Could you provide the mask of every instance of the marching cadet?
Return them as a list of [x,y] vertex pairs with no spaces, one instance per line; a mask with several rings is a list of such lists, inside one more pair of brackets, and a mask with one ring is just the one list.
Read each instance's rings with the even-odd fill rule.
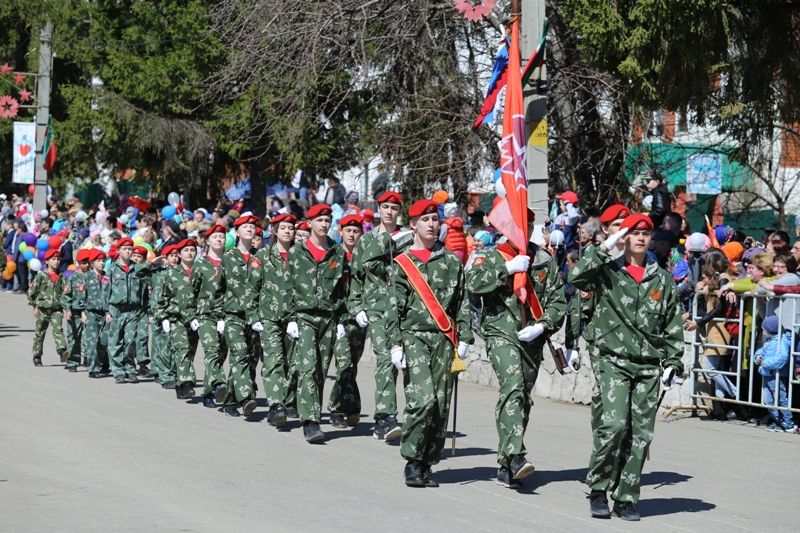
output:
[[[169,390],[175,389],[176,370],[175,365],[175,355],[171,345],[169,333],[164,333],[163,324],[155,322],[152,334],[152,356],[153,371],[157,374],[155,381],[161,384],[162,388]],[[156,260],[150,268],[150,283],[151,291],[149,299],[149,313],[154,321],[157,314],[159,305],[163,300],[162,289],[169,270],[177,268],[180,262],[180,257],[175,244],[169,244],[161,248],[161,257]]]
[[[546,339],[560,328],[564,318],[566,304],[562,281],[557,263],[551,254],[531,242],[527,250],[519,252],[507,241],[493,249],[477,254],[467,275],[467,287],[471,294],[482,297],[481,327],[488,354],[499,383],[499,396],[495,409],[496,426],[499,438],[497,483],[510,488],[519,488],[520,480],[533,472],[535,468],[526,460],[524,438],[533,404],[532,393],[543,357],[543,350]],[[527,273],[526,294],[536,296],[525,303],[523,319],[520,301],[513,291],[513,278],[518,271]],[[529,209],[528,241],[532,235],[534,215]],[[527,320],[539,315],[540,319]]]
[[198,332],[204,353],[204,365],[203,406],[211,408],[216,407],[216,403],[223,403],[227,393],[226,377],[223,368],[226,352],[223,333],[225,325],[223,311],[224,291],[222,285],[221,261],[225,251],[226,229],[220,225],[214,225],[205,232],[206,253],[201,259],[196,260],[192,268],[191,281],[196,308],[195,315],[199,325]]
[[170,348],[174,355],[174,366],[176,371],[175,390],[177,399],[190,399],[194,397],[194,389],[196,377],[193,362],[199,340],[197,332],[199,325],[196,315],[194,294],[191,282],[191,274],[197,250],[196,240],[184,239],[174,246],[180,257],[180,264],[176,267],[167,270],[160,289],[160,294],[154,319],[161,327],[163,332],[169,336]]
[[88,378],[98,378],[108,375],[109,369],[108,352],[108,326],[105,319],[108,312],[107,295],[107,287],[110,282],[104,271],[106,255],[101,249],[89,250],[89,259],[92,269],[84,275],[84,291],[81,298],[84,306],[81,318],[85,328],[84,334],[85,340],[85,356],[87,360],[89,369]]
[[257,351],[258,333],[263,331],[263,326],[258,319],[258,293],[254,290],[260,271],[260,261],[252,251],[252,243],[258,218],[246,212],[234,221],[233,226],[236,230],[237,245],[222,257],[222,282],[225,293],[223,306],[225,326],[224,330],[225,340],[228,347],[229,371],[227,383],[227,393],[222,411],[229,416],[239,416],[238,406],[242,407],[245,416],[251,416],[257,405],[255,399],[255,385],[250,369],[257,364]]
[[[148,312],[150,292],[150,284],[152,280],[148,277],[141,293],[142,298],[137,310],[135,352],[135,357],[138,367],[137,374],[140,376],[151,376],[151,369],[147,366],[150,362],[149,345],[149,330],[150,318]],[[148,250],[142,246],[134,246],[131,258],[132,262],[137,265],[143,265],[146,260]]]
[[[682,362],[683,346],[682,323],[676,288],[670,275],[647,257],[653,223],[647,215],[635,214],[625,218],[618,232],[612,235],[600,246],[591,247],[570,273],[568,281],[579,289],[593,293],[594,309],[593,318],[588,327],[591,362],[597,385],[592,411],[593,447],[586,481],[591,491],[589,496],[591,515],[602,519],[610,516],[606,492],[611,489],[614,502],[613,513],[625,520],[640,520],[636,507],[640,493],[640,476],[649,445],[652,439],[659,396],[659,378],[664,372],[663,385],[670,388],[675,375],[684,371]],[[617,244],[624,237],[624,252],[620,255],[611,255]]]
[[[345,330],[345,336],[337,340],[334,349],[334,358],[336,370],[336,379],[330,394],[329,403],[330,420],[332,425],[339,428],[354,427],[359,423],[361,408],[361,398],[356,379],[357,375],[357,367],[363,352],[367,333],[365,328],[361,327],[351,315],[342,323]],[[363,234],[363,219],[358,215],[353,214],[343,217],[340,221],[340,233],[348,267],[352,258],[354,249]],[[351,279],[349,267],[345,276],[345,282],[349,289]]]
[[85,290],[85,283],[84,276],[90,267],[88,258],[89,250],[81,249],[74,255],[78,268],[65,280],[63,292],[61,296],[61,303],[67,325],[67,336],[69,357],[64,368],[71,372],[76,372],[81,362],[81,357],[83,352],[84,326],[82,320],[82,315],[84,308],[84,300],[81,295]]
[[52,326],[52,332],[57,352],[61,362],[66,362],[69,356],[62,326],[62,312],[61,297],[64,291],[65,279],[57,273],[60,260],[60,254],[58,250],[48,250],[45,254],[46,271],[40,272],[34,277],[27,294],[29,305],[33,307],[33,314],[36,319],[35,331],[33,341],[33,366],[42,366],[43,343],[48,326]]
[[413,242],[407,251],[396,256],[394,260],[399,268],[395,278],[396,294],[387,310],[387,320],[391,359],[396,368],[404,370],[404,378],[406,403],[400,453],[408,461],[404,471],[406,485],[412,487],[435,487],[439,484],[432,479],[431,465],[438,462],[444,445],[453,377],[450,369],[454,356],[465,357],[469,343],[473,342],[463,268],[460,259],[437,244],[440,226],[436,203],[430,200],[418,200],[409,209],[410,225],[413,232]]
[[261,264],[259,299],[259,318],[264,330],[260,335],[263,356],[262,377],[269,410],[267,417],[267,422],[279,429],[285,425],[287,418],[286,406],[290,399],[290,360],[293,342],[285,332],[288,321],[288,307],[285,292],[290,280],[288,276],[288,255],[294,239],[296,218],[290,214],[279,214],[271,220],[272,243],[258,252],[257,256]]
[[379,440],[391,441],[399,438],[402,432],[397,420],[396,386],[398,371],[392,363],[388,347],[385,318],[392,276],[392,255],[399,252],[391,237],[398,232],[397,221],[402,204],[402,197],[398,192],[388,191],[377,199],[381,224],[358,240],[352,255],[351,278],[348,300],[348,310],[354,315],[359,326],[367,329],[375,358],[375,422],[374,437]]
[[345,335],[344,326],[339,322],[345,313],[346,293],[344,274],[346,263],[344,249],[328,237],[332,216],[332,208],[326,204],[318,204],[311,207],[307,212],[311,234],[304,244],[294,246],[288,254],[288,266],[290,281],[288,288],[288,310],[292,318],[286,329],[287,334],[295,340],[295,363],[298,375],[298,411],[306,440],[310,443],[322,443],[326,438],[319,426],[321,415],[321,406],[325,375],[323,366],[332,356],[335,341]]

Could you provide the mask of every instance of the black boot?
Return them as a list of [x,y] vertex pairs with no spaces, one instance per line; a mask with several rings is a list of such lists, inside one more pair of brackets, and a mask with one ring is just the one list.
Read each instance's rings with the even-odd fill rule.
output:
[[286,411],[282,404],[275,404],[271,406],[267,416],[267,420],[269,424],[279,429],[285,425],[287,421]]
[[235,405],[225,405],[222,409],[221,408],[222,412],[228,416],[235,417],[239,417],[240,415],[239,411]]
[[385,439],[386,429],[386,421],[384,417],[374,419],[375,423],[373,431],[373,438],[381,441]]
[[402,433],[402,428],[398,423],[397,419],[395,415],[390,415],[385,418],[385,430],[384,441],[389,442],[398,439]]
[[62,363],[65,362],[69,359],[69,354],[65,351],[67,350],[58,350],[57,352]]
[[137,375],[145,377],[150,377],[151,370],[150,369],[147,365],[146,363],[142,363],[137,371]]
[[126,375],[125,379],[127,383],[137,383],[139,382],[138,377],[134,374],[130,374]]
[[319,443],[323,443],[325,440],[325,435],[320,428],[319,423],[312,421],[308,421],[303,424],[303,430],[306,441],[313,444]]
[[405,482],[406,486],[411,487],[426,487],[421,463],[415,461],[409,460],[406,465],[404,470]]
[[170,390],[175,389],[176,387],[175,383],[172,381],[166,381],[161,383],[162,388]]
[[98,379],[102,377],[99,371],[91,371],[88,373],[88,377],[94,379]]
[[346,420],[348,428],[349,427],[356,427],[358,424],[360,420],[360,414],[356,413],[354,414],[350,414],[346,416]]
[[208,396],[203,396],[202,402],[204,407],[211,408],[215,408],[216,404],[213,398]]
[[127,383],[125,375],[119,375],[114,378],[116,384],[123,384]]
[[330,417],[330,421],[331,425],[337,428],[347,428],[348,426],[347,421],[343,413],[331,413]]
[[186,382],[176,387],[176,398],[184,400],[192,399],[194,396],[194,388],[191,382]]
[[497,484],[506,487],[506,488],[517,489],[521,488],[521,482],[513,478],[509,472],[508,468],[504,467],[499,467],[497,473]]
[[588,497],[590,504],[591,517],[607,519],[611,517],[611,512],[608,506],[608,502],[605,491],[592,490]]
[[299,418],[299,415],[296,407],[286,407],[286,412],[287,418],[290,418],[295,419]]
[[519,480],[524,478],[533,473],[535,469],[533,465],[527,461],[524,455],[520,454],[512,457],[509,463],[509,470],[513,478],[514,479]]
[[251,399],[245,400],[242,404],[242,411],[244,416],[247,417],[251,415],[256,410],[257,404],[255,400]]
[[624,520],[629,521],[640,521],[640,515],[635,506],[632,502],[615,502],[613,509],[613,514],[619,517]]
[[33,364],[35,367],[39,367],[43,366],[41,357],[33,357]]
[[430,488],[435,488],[439,487],[439,483],[432,479],[432,474],[431,465],[426,463],[422,463],[422,468],[423,480],[425,484],[425,487]]
[[227,394],[227,385],[223,383],[215,386],[213,390],[213,396],[214,400],[218,403],[223,403]]
[[66,368],[68,372],[75,373],[77,372],[77,366],[73,365],[69,366],[66,367]]

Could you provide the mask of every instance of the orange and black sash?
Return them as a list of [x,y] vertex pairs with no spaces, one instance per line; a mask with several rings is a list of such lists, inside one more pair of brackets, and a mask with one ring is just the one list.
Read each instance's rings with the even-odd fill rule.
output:
[[[543,311],[540,302],[532,284],[529,276],[526,272],[526,284],[525,289],[527,297],[527,302],[525,302],[530,310],[532,316],[535,320],[539,320],[543,316]],[[502,243],[495,248],[507,262],[519,254],[509,243]]]
[[453,320],[448,316],[427,282],[417,267],[407,254],[403,253],[396,256],[394,260],[405,273],[412,287],[419,296],[428,311],[436,324],[452,344],[456,348],[458,344],[457,332]]

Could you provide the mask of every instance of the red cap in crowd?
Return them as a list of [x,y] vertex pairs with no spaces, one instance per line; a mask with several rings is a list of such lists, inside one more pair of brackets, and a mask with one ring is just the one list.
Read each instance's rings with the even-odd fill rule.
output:
[[378,197],[376,201],[378,205],[385,203],[390,203],[400,205],[402,205],[402,197],[400,193],[393,191],[387,191]]
[[278,215],[271,220],[271,225],[276,225],[282,222],[287,222],[289,223],[294,224],[298,221],[294,215],[287,213],[283,213]]
[[572,191],[567,191],[557,195],[554,198],[563,200],[568,203],[570,203],[574,205],[578,203],[578,197],[576,193]]
[[148,251],[144,246],[135,246],[133,249],[133,254],[137,254],[141,255],[146,258]]
[[99,249],[91,249],[93,250],[89,250],[89,259],[92,263],[93,262],[98,259],[100,259],[105,260],[107,256],[106,255],[106,254],[103,250]]
[[415,218],[426,214],[437,213],[438,211],[438,204],[432,200],[424,199],[417,201],[413,203],[409,209],[409,218]]
[[297,231],[301,231],[310,232],[310,227],[307,221],[301,221],[296,224],[295,228]]
[[309,208],[306,214],[307,219],[310,220],[320,216],[332,216],[332,209],[330,205],[326,204],[316,204]]
[[340,227],[343,228],[347,226],[355,226],[361,228],[363,224],[363,220],[361,216],[355,214],[351,214],[344,217],[340,220]]
[[90,257],[90,250],[85,249],[81,249],[76,252],[75,257],[75,261],[78,262],[89,261]]
[[180,241],[175,245],[176,251],[180,252],[183,248],[190,247],[194,247],[198,246],[196,240],[189,238]]
[[223,234],[227,233],[226,229],[222,226],[218,224],[216,224],[207,230],[204,235],[204,238],[208,239],[212,234],[217,233],[223,233]]
[[623,220],[620,229],[628,229],[629,231],[640,230],[653,230],[653,221],[649,216],[642,214],[631,214]]
[[258,224],[259,218],[251,214],[245,214],[238,217],[233,223],[233,227],[238,227],[245,224]]
[[115,245],[115,248],[118,249],[124,246],[128,246],[133,247],[134,245],[133,240],[127,237],[125,237],[118,240]]
[[626,206],[621,204],[614,204],[605,209],[601,215],[600,218],[601,223],[606,224],[611,224],[614,220],[623,219],[629,216],[631,213],[630,209]]
[[51,249],[47,251],[46,250],[44,257],[46,261],[54,257],[60,257],[60,251],[55,249]]

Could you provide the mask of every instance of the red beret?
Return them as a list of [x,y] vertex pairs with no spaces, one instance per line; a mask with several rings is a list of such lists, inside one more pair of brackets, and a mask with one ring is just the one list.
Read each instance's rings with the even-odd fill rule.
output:
[[81,249],[76,252],[76,253],[74,257],[76,262],[88,261],[90,257],[90,250],[86,249]]
[[327,204],[316,204],[311,207],[307,210],[306,216],[308,220],[321,216],[332,216],[332,208]]
[[246,214],[237,218],[233,223],[233,227],[238,227],[244,224],[257,224],[259,220],[256,216],[250,214]]
[[189,247],[195,247],[197,246],[197,242],[193,239],[188,238],[180,241],[175,245],[176,251],[180,251],[184,248]]
[[129,246],[133,247],[134,245],[133,240],[129,238],[125,237],[118,240],[115,245],[115,248],[118,249],[124,246]]
[[422,199],[417,201],[413,203],[409,209],[409,218],[415,218],[427,214],[438,213],[438,204],[431,200],[426,199]]
[[161,251],[161,255],[163,256],[167,256],[171,254],[177,254],[178,252],[177,246],[173,244],[165,246],[164,246]]
[[294,224],[298,221],[294,215],[286,213],[283,213],[278,215],[271,220],[271,224],[275,225],[281,222],[288,222]]
[[601,223],[605,224],[609,224],[618,219],[623,219],[629,216],[631,213],[630,209],[626,206],[621,204],[614,204],[604,210],[600,217]]
[[204,235],[204,238],[209,238],[212,234],[217,233],[221,233],[226,234],[227,230],[222,226],[218,224],[216,224],[207,230]]
[[60,253],[59,250],[55,249],[51,249],[47,251],[46,250],[44,257],[45,260],[48,260],[56,256],[60,257]]
[[572,191],[566,191],[566,192],[559,194],[554,197],[557,199],[561,199],[568,203],[574,204],[578,204],[578,198],[577,194]]
[[361,228],[363,224],[363,220],[361,216],[355,214],[351,214],[344,217],[340,220],[339,224],[341,228],[348,226],[355,226]]
[[147,256],[148,251],[145,247],[141,246],[135,246],[133,249],[133,253],[141,255],[145,257]]
[[91,249],[93,250],[89,250],[89,259],[93,262],[98,259],[102,259],[105,260],[107,256],[106,255],[106,254],[103,250],[99,249]]
[[390,203],[400,205],[402,205],[402,197],[399,193],[392,191],[387,191],[378,197],[376,201],[378,205],[385,203]]
[[296,224],[295,228],[297,231],[301,231],[310,232],[310,227],[307,221],[300,221],[300,222]]
[[624,219],[619,229],[628,229],[629,231],[640,230],[653,230],[653,222],[649,216],[642,214],[631,214]]
[[365,221],[371,221],[375,218],[375,214],[374,213],[371,209],[368,208],[364,208],[366,209],[363,209],[361,214]]

